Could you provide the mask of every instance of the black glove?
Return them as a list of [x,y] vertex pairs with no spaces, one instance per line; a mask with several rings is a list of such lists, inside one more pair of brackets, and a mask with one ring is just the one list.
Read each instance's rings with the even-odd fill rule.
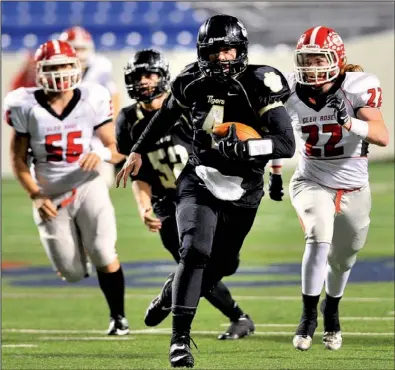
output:
[[343,126],[345,124],[350,120],[350,116],[347,112],[346,107],[344,100],[340,98],[335,95],[328,95],[326,103],[328,107],[334,108],[334,114],[338,123]]
[[225,157],[231,159],[248,159],[249,157],[247,145],[247,141],[242,141],[237,138],[236,131],[236,127],[234,124],[229,127],[228,135],[220,140],[218,142],[218,149],[221,154]]
[[274,174],[270,173],[269,182],[269,187],[268,189],[270,198],[273,200],[278,201],[282,201],[282,197],[284,196],[283,187],[283,183],[281,174]]

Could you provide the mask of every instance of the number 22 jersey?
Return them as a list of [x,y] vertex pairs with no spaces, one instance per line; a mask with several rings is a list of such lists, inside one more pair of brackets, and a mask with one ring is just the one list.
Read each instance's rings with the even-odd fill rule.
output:
[[5,121],[14,128],[18,135],[28,136],[33,158],[32,174],[35,178],[40,189],[47,195],[61,194],[85,182],[92,174],[82,170],[79,164],[79,160],[83,154],[90,152],[91,141],[95,130],[101,126],[112,121],[112,107],[110,95],[107,89],[97,84],[87,84],[73,90],[73,97],[62,113],[58,115],[48,104],[46,95],[42,89],[32,88],[20,88],[9,93],[4,100]]
[[314,94],[312,88],[297,84],[293,74],[286,75],[291,91],[291,95],[286,104],[287,110],[292,119],[293,126],[299,141],[299,154],[298,173],[303,177],[328,187],[338,189],[353,189],[363,187],[368,181],[368,144],[358,136],[348,131],[338,124],[334,114],[334,110],[326,105],[326,99],[329,94],[335,94],[345,101],[347,111],[350,117],[355,117],[358,109],[366,107],[380,108],[382,102],[380,85],[377,77],[371,74],[362,72],[348,72],[338,78],[328,93],[322,95]]

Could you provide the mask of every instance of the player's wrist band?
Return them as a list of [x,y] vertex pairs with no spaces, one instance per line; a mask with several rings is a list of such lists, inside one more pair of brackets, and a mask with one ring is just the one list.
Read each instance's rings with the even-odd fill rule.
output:
[[368,136],[369,126],[367,122],[362,120],[356,119],[358,118],[351,117],[351,123],[349,131],[358,136],[364,139]]
[[263,155],[269,155],[273,153],[273,143],[271,139],[248,139],[247,144],[248,152],[251,157]]
[[96,150],[93,150],[92,152],[98,155],[102,161],[110,161],[112,157],[112,154],[110,149],[106,147],[101,148]]

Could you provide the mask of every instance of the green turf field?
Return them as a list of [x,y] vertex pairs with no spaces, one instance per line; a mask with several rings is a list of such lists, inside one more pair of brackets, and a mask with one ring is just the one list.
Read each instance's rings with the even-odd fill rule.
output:
[[[371,163],[370,172],[373,201],[370,235],[351,277],[357,282],[350,283],[341,304],[343,347],[339,352],[326,351],[321,343],[322,323],[320,319],[313,346],[308,352],[299,352],[293,349],[291,341],[301,313],[299,278],[299,265],[305,241],[288,197],[280,204],[264,198],[255,224],[242,250],[242,261],[239,272],[226,280],[239,304],[256,322],[256,335],[239,341],[225,342],[216,340],[216,335],[227,328],[227,319],[202,299],[193,327],[192,335],[200,351],[193,349],[197,369],[394,369],[394,233],[394,163]],[[127,287],[126,312],[132,328],[131,336],[110,339],[103,334],[108,324],[108,313],[106,305],[94,278],[76,285],[63,284],[51,271],[32,220],[30,202],[16,182],[3,179],[2,186],[3,215],[2,220],[2,369],[164,369],[169,367],[167,358],[171,324],[170,317],[154,330],[145,327],[143,321],[145,309],[170,271],[174,269],[169,254],[162,248],[158,235],[149,233],[141,223],[133,202],[131,189],[112,189],[111,193],[117,213],[119,255],[124,264]],[[162,262],[156,269],[149,265],[150,261]],[[288,187],[289,172],[285,176]],[[20,268],[11,267],[21,263]]]

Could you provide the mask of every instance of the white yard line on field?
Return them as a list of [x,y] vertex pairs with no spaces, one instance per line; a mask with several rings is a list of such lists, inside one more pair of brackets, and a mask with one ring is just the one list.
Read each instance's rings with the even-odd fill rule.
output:
[[29,348],[38,347],[38,345],[34,344],[2,344],[1,347],[4,348]]
[[[46,293],[18,292],[16,293],[2,293],[2,298],[7,299],[44,298],[65,299],[82,298],[87,299],[96,297],[101,298],[99,294],[63,293]],[[287,301],[299,301],[301,300],[300,296],[258,296],[240,295],[236,295],[233,299],[240,300],[254,300],[259,301],[264,300]],[[344,297],[341,301],[360,302],[373,302],[394,301],[394,298],[386,297]],[[153,299],[155,296],[155,294],[126,294],[126,298],[131,299]]]
[[[394,317],[341,317],[341,321],[394,321]],[[268,323],[261,324],[259,323],[255,323],[253,324],[257,327],[294,327],[298,324],[288,324]],[[224,323],[220,325],[223,326],[229,326],[229,323]],[[319,316],[318,320],[322,320],[321,316],[320,318]]]
[[108,337],[110,336],[100,337],[61,337],[57,336],[55,337],[40,337],[39,340],[42,341],[47,341],[45,340],[54,341],[121,341],[134,340],[135,338],[136,337],[126,336],[116,336]]
[[[3,329],[2,332],[8,332],[30,334],[90,334],[94,333],[103,334],[103,331],[99,330],[59,330],[55,329],[51,330],[33,329]],[[133,330],[130,331],[130,334],[162,335],[167,335],[171,334],[172,328],[162,328],[160,329],[155,329]],[[394,332],[341,332],[345,335],[354,336],[394,336]],[[294,335],[294,331],[287,332],[277,331],[256,331],[255,335],[265,336],[269,336]],[[218,335],[220,331],[192,331],[191,335],[203,335],[207,334]],[[59,340],[62,340],[62,337],[59,337]]]

